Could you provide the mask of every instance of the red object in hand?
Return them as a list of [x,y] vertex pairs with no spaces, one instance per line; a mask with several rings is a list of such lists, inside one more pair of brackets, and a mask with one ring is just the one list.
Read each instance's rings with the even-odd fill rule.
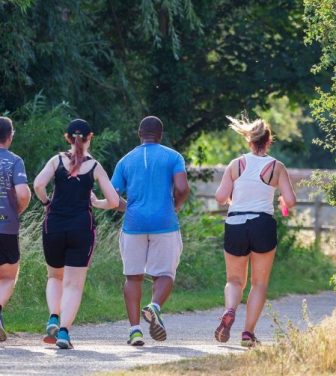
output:
[[282,196],[279,197],[279,201],[281,212],[283,217],[287,217],[289,214],[288,207],[286,205],[284,200]]

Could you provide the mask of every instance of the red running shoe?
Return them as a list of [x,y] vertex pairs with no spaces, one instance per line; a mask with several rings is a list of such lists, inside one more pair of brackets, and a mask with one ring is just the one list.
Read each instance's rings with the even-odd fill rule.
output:
[[222,342],[226,342],[229,340],[230,336],[230,330],[234,322],[235,318],[235,309],[231,308],[225,311],[221,319],[221,322],[215,332],[215,337],[217,341]]
[[254,333],[252,333],[248,331],[243,331],[242,334],[241,346],[250,348],[252,347],[256,347],[254,346],[259,345],[262,343],[255,337]]

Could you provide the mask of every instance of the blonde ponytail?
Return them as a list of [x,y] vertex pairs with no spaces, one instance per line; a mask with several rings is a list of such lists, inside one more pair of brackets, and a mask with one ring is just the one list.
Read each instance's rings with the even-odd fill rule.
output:
[[259,151],[265,148],[267,143],[272,141],[272,136],[270,128],[266,122],[261,119],[257,119],[252,122],[246,117],[242,117],[241,119],[237,119],[229,116],[226,116],[230,122],[229,126],[236,132],[241,135],[245,137],[246,140],[250,143]]
[[269,128],[267,124],[261,119],[257,119],[251,123],[248,118],[244,117],[240,120],[234,118],[229,116],[225,116],[232,122],[229,125],[232,129],[241,135],[245,137],[248,142],[256,142],[261,139]]

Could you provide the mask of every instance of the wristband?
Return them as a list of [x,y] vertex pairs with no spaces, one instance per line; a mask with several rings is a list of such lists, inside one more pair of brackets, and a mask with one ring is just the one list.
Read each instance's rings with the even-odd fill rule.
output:
[[45,206],[49,205],[51,201],[50,201],[49,197],[45,203],[41,201],[41,203],[44,207]]

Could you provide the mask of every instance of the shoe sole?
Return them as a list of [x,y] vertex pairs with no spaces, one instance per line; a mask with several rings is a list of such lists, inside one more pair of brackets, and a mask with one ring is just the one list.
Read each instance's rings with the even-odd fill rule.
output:
[[230,337],[230,330],[234,322],[235,318],[234,316],[228,314],[224,314],[221,320],[221,322],[215,332],[215,337],[217,341],[224,343],[228,341]]
[[59,331],[59,326],[55,324],[50,324],[52,325],[47,326],[46,331],[47,331],[47,335],[43,338],[43,342],[47,343],[48,344],[55,344],[57,340],[57,335]]
[[241,341],[241,346],[246,348],[250,348],[255,346],[255,343],[252,341]]
[[2,326],[1,324],[0,326],[0,341],[6,341],[7,337],[7,335],[3,327]]
[[57,339],[55,338],[57,337],[53,336],[45,335],[47,336],[43,337],[43,342],[49,344],[54,344],[52,345],[56,344]]
[[145,321],[149,323],[150,325],[149,331],[150,335],[154,340],[159,341],[165,341],[167,337],[166,330],[157,320],[157,318],[155,313],[150,307],[146,307],[142,309],[142,315]]
[[59,331],[59,326],[55,324],[50,324],[52,325],[48,325],[46,329],[47,335],[47,336],[52,337],[56,337]]
[[241,342],[241,346],[247,348],[251,348],[255,347],[259,345],[260,345],[262,344],[258,341],[246,340],[242,340]]
[[138,339],[133,342],[128,342],[129,345],[134,346],[144,346],[145,343],[144,342],[142,339]]
[[57,346],[61,349],[73,349],[73,347],[71,343],[72,342],[70,342],[66,340],[62,340],[58,339],[56,342],[56,346]]

